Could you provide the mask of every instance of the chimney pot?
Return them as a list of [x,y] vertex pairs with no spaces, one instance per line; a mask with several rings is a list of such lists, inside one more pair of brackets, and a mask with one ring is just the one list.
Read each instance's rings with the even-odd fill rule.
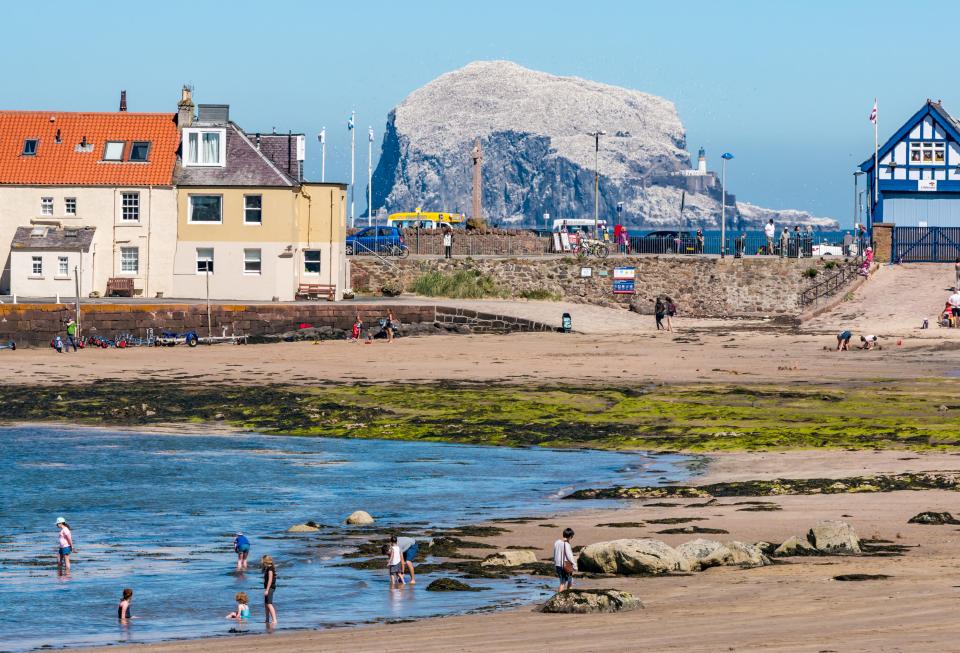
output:
[[121,90],[120,99],[119,112],[127,112],[126,90]]
[[185,84],[182,88],[182,94],[181,99],[178,104],[177,123],[179,129],[192,125],[194,118],[194,105],[192,101],[192,88]]

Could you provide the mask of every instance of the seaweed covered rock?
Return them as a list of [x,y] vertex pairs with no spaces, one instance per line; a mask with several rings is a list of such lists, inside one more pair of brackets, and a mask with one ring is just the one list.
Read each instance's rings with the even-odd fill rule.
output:
[[929,525],[960,524],[960,520],[956,520],[950,512],[940,512],[926,511],[916,515],[907,521],[909,523]]
[[581,550],[578,560],[579,571],[612,574],[635,575],[655,575],[678,571],[689,571],[689,565],[674,548],[661,541],[650,539],[622,539],[588,545]]
[[591,589],[589,590],[568,590],[555,594],[540,610],[546,613],[581,614],[620,612],[644,608],[642,602],[627,592],[610,589]]
[[819,551],[825,553],[838,553],[857,554],[861,553],[860,540],[854,528],[847,522],[836,520],[821,521],[808,532],[807,540]]
[[359,510],[352,513],[346,518],[345,523],[349,525],[366,525],[373,524],[375,520],[370,514],[361,510]]
[[436,592],[476,592],[486,588],[474,587],[452,578],[440,578],[433,581],[427,586],[426,590]]
[[745,567],[757,567],[771,564],[770,559],[764,554],[763,549],[759,546],[754,544],[737,541],[730,541],[725,543],[725,547],[730,551],[730,560],[727,564]]
[[774,551],[774,555],[787,557],[792,556],[815,555],[818,553],[816,549],[807,539],[793,536],[778,546]]
[[682,544],[676,548],[676,552],[683,558],[689,570],[700,570],[723,565],[731,564],[733,555],[729,548],[720,542],[704,539],[697,539]]
[[481,562],[481,566],[512,567],[530,564],[534,564],[538,562],[535,551],[530,550],[508,550],[498,552],[487,557]]

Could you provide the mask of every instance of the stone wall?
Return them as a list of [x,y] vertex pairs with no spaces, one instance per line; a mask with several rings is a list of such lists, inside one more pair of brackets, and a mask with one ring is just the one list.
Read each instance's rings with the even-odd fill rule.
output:
[[[227,335],[240,334],[254,337],[295,333],[304,323],[313,326],[312,336],[339,338],[348,333],[357,314],[369,328],[377,329],[376,322],[391,310],[407,334],[449,333],[502,333],[550,330],[547,326],[526,320],[439,306],[404,304],[345,304],[324,302],[307,304],[241,305],[215,305],[211,307],[212,335],[219,336],[227,328]],[[106,337],[127,333],[144,338],[151,327],[157,336],[164,330],[180,332],[195,330],[202,336],[207,335],[206,305],[202,304],[82,304],[82,326],[84,335],[96,334]],[[65,336],[66,321],[74,316],[73,306],[64,304],[8,304],[0,306],[0,342],[15,340],[18,346],[47,346],[56,333]]]
[[[424,272],[435,270],[448,274],[461,269],[473,270],[491,277],[507,297],[522,297],[526,293],[543,291],[568,301],[628,307],[633,302],[635,310],[651,313],[656,295],[666,294],[673,298],[682,314],[693,316],[748,316],[784,314],[795,315],[801,311],[799,299],[803,289],[815,282],[802,273],[816,267],[819,276],[824,273],[825,259],[783,259],[772,257],[727,258],[668,256],[634,256],[610,258],[604,261],[593,259],[582,263],[574,257],[558,257],[505,259],[393,260],[391,268],[377,260],[354,260],[354,290],[375,292],[398,277],[395,267],[399,266],[402,281],[408,286]],[[616,295],[611,291],[614,266],[627,266],[636,268],[635,295]],[[589,276],[582,276],[582,268],[589,268]]]

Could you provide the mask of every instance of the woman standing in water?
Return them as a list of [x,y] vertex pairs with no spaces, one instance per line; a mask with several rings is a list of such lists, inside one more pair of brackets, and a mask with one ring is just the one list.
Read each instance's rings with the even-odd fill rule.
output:
[[56,518],[56,524],[59,531],[58,536],[58,575],[70,574],[70,556],[73,550],[74,545],[71,531],[66,521],[63,517]]
[[276,625],[277,621],[276,611],[273,604],[273,598],[276,585],[276,571],[272,557],[268,555],[264,555],[261,559],[261,567],[263,575],[264,597],[265,613],[266,623]]

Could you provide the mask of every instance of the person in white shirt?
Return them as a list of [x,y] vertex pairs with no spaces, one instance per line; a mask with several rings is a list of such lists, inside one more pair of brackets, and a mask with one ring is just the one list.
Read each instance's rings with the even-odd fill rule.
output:
[[569,528],[565,528],[562,534],[562,539],[558,539],[554,544],[554,560],[556,573],[560,581],[558,592],[562,592],[572,588],[573,573],[577,570],[576,563],[570,542],[574,536],[574,531]]
[[391,588],[404,584],[404,562],[400,546],[396,543],[388,545],[384,544],[381,548],[381,552],[388,557],[388,569],[390,576],[390,584]]
[[448,259],[452,258],[452,248],[453,236],[452,229],[446,226],[443,230],[443,235],[444,257]]
[[875,335],[860,335],[861,345],[861,349],[867,350],[871,350],[878,346],[878,337]]
[[771,256],[774,252],[774,241],[776,232],[773,219],[770,219],[768,223],[763,227],[767,242],[767,248],[766,253]]
[[954,292],[948,298],[947,302],[951,308],[952,315],[956,318],[960,318],[960,288],[954,286],[953,290]]

